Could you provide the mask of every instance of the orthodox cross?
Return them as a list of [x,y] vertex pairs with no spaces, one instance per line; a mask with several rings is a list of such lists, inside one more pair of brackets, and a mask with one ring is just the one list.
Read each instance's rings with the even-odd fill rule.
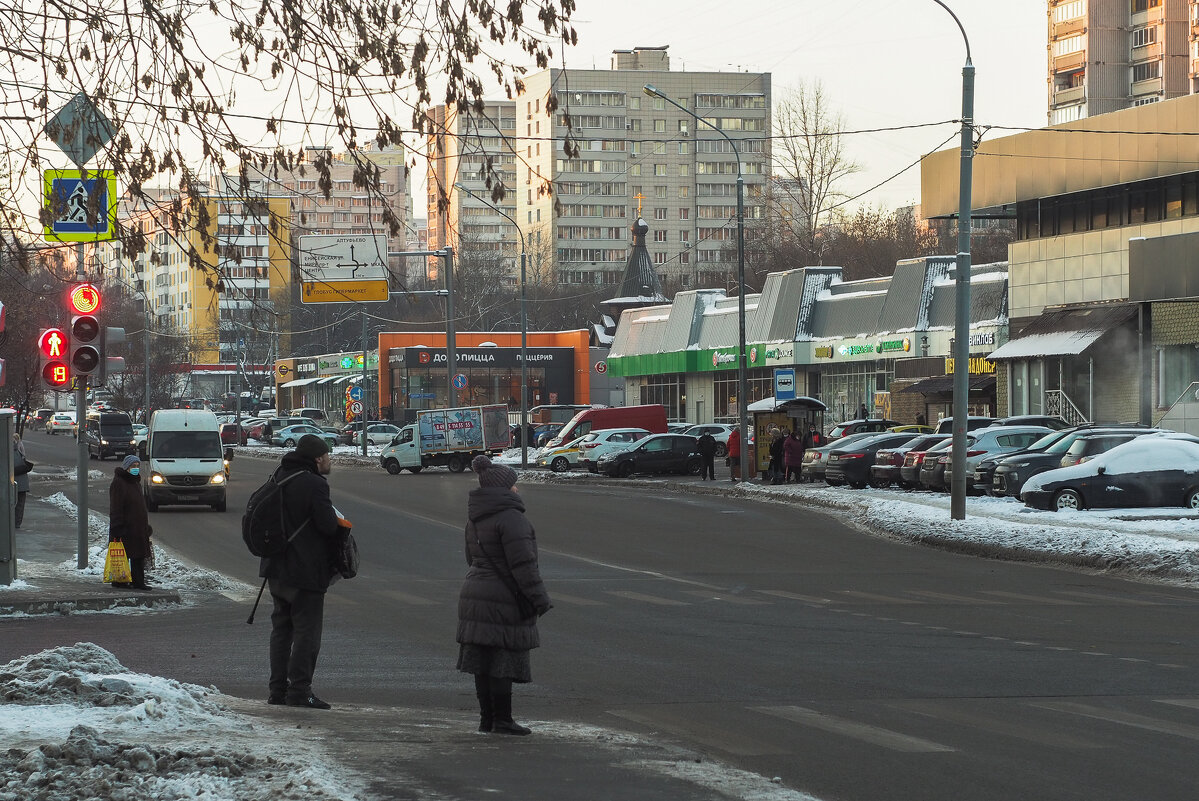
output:
[[642,206],[641,201],[646,198],[639,192],[633,196],[638,202],[638,217],[642,217]]

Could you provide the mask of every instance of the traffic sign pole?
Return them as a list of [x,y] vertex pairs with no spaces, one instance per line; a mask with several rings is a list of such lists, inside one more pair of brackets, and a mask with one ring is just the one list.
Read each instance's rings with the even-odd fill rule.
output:
[[88,454],[85,436],[87,393],[88,377],[80,374],[77,378],[76,402],[77,470],[77,535],[78,539],[77,566],[80,570],[88,568],[89,555],[88,550],[89,519],[88,502]]

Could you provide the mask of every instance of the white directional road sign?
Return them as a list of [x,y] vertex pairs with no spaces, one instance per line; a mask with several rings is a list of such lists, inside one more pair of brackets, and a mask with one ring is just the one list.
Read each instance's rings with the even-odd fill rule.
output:
[[306,304],[387,301],[389,296],[386,235],[312,235],[299,237],[298,259],[301,285],[301,301]]

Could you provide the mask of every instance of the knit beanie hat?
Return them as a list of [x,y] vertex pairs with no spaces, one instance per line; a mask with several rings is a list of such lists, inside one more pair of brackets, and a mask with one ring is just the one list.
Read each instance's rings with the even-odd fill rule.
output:
[[330,452],[330,448],[324,439],[313,434],[304,434],[296,445],[295,452],[300,455],[315,460],[324,455]]
[[518,477],[516,471],[506,466],[493,464],[489,457],[481,454],[475,457],[471,465],[472,470],[479,475],[480,487],[489,487],[512,488],[517,482]]
[[132,466],[140,464],[140,460],[138,456],[134,454],[131,454],[126,456],[122,462],[121,467],[126,470],[129,470]]

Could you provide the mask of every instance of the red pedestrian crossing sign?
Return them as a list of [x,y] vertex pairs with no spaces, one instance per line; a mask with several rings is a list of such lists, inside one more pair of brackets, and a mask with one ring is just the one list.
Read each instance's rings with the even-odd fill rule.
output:
[[49,213],[50,221],[43,227],[46,240],[64,242],[91,242],[114,239],[117,209],[116,172],[109,170],[67,170],[49,169],[44,172],[44,207]]

